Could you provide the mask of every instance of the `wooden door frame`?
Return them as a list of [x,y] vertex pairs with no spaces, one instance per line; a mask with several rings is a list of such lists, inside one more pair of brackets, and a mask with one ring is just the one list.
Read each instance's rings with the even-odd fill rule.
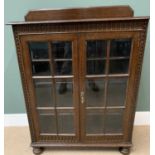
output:
[[[79,46],[80,44],[79,51],[80,59],[79,63],[80,87],[80,92],[85,90],[85,85],[86,65],[86,45],[85,41],[88,40],[102,40],[114,39],[131,38],[132,40],[132,44],[130,57],[129,68],[129,72],[127,88],[126,94],[126,105],[124,113],[125,113],[124,117],[123,118],[123,134],[121,135],[116,134],[114,135],[106,135],[101,138],[102,137],[95,136],[91,136],[94,138],[89,138],[89,140],[86,140],[85,127],[85,103],[83,104],[80,103],[80,108],[81,136],[81,141],[86,143],[94,139],[94,143],[103,142],[107,142],[110,140],[111,143],[114,139],[114,141],[125,142],[123,141],[129,142],[131,138],[131,132],[133,121],[132,117],[133,113],[130,111],[134,111],[134,105],[137,103],[130,101],[135,99],[136,98],[135,94],[132,93],[133,87],[137,87],[137,82],[136,84],[133,77],[137,77],[135,70],[137,70],[137,64],[138,62],[136,57],[138,54],[138,37],[140,32],[130,31],[122,31],[118,32],[114,31],[116,32],[96,32],[80,33]],[[131,95],[127,95],[128,93]],[[121,74],[120,77],[122,76]]]
[[[79,106],[78,102],[79,98],[78,94],[79,90],[78,83],[78,62],[77,43],[77,35],[75,34],[39,34],[35,33],[37,34],[23,34],[19,35],[20,41],[21,42],[22,54],[23,66],[25,74],[25,78],[27,81],[27,85],[29,93],[29,101],[27,106],[29,106],[31,110],[28,114],[31,118],[32,120],[30,125],[34,127],[33,128],[35,135],[35,142],[51,140],[49,141],[63,141],[67,142],[66,138],[67,140],[67,137],[69,141],[75,142],[79,141],[80,135],[80,133],[79,128],[80,130],[79,123]],[[73,108],[74,106],[73,112],[73,114],[75,109],[74,121],[75,121],[74,127],[75,125],[75,132],[76,130],[75,136],[71,137],[72,136],[62,136],[58,137],[58,136],[52,138],[52,136],[40,136],[39,129],[39,121],[37,112],[36,107],[36,101],[34,91],[33,81],[32,77],[31,64],[31,60],[29,52],[28,44],[26,43],[29,41],[41,41],[45,42],[54,41],[72,41],[72,62],[73,76],[75,77],[72,77],[73,81],[73,93],[74,91],[73,95],[74,103]]]

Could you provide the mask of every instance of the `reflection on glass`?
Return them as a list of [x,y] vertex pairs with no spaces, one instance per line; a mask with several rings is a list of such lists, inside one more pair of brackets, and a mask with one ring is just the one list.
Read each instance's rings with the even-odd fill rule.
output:
[[43,113],[45,114],[39,114],[39,120],[40,128],[40,132],[43,133],[56,134],[56,121],[55,123],[56,119],[54,115],[55,114],[49,114]]
[[32,61],[34,59],[47,59],[48,57],[48,43],[46,42],[29,42],[29,45],[28,43],[31,57]]
[[54,106],[53,101],[54,103],[52,95],[53,94],[52,89],[53,85],[52,84],[51,79],[35,79],[34,82],[35,91],[36,101],[38,107],[50,107]]
[[107,44],[106,41],[97,40],[95,41],[87,41],[87,74],[104,74],[105,72],[105,61]]
[[104,132],[104,116],[102,112],[87,112],[86,117],[86,134],[103,134]]
[[75,132],[74,121],[74,117],[72,112],[67,112],[63,113],[65,112],[61,113],[59,111],[58,116],[58,128],[59,134],[74,134]]
[[124,106],[125,102],[126,92],[127,82],[127,78],[117,78],[113,79],[109,79],[108,84],[107,100],[107,106]]
[[49,62],[33,62],[32,65],[32,74],[36,76],[50,75],[51,73],[50,74],[50,69]]
[[117,57],[120,56],[118,57],[128,56],[129,57],[130,56],[131,46],[131,39],[116,39],[111,41],[111,45],[110,56],[113,57]]
[[55,65],[54,63],[55,69],[55,75],[71,75],[72,73],[72,61],[55,61]]
[[92,60],[87,60],[87,74],[91,75],[96,74],[104,74],[105,72],[105,60],[100,60],[96,61]]
[[95,40],[91,41],[87,41],[87,58],[102,58],[106,56],[106,48],[107,44],[106,46],[106,41],[99,40],[93,41]]
[[71,60],[72,56],[72,43],[68,41],[54,41],[56,42],[52,42],[52,50],[54,58],[55,59],[67,59],[65,58],[69,59],[70,58]]
[[73,85],[72,81],[67,80],[63,80],[61,81],[57,81],[56,84],[56,94],[57,106],[62,107],[72,107],[73,105]]
[[107,111],[105,118],[105,133],[122,133],[123,131],[123,110],[113,111],[109,111],[111,110]]
[[104,81],[102,80],[90,79],[86,81],[86,94],[85,99],[86,97],[86,103],[87,107],[97,107],[104,106]]
[[54,61],[54,74],[57,75],[71,75],[72,73],[72,42],[68,41],[55,41],[51,43],[52,49],[52,53]]
[[122,59],[118,60],[110,60],[110,64],[109,73],[111,74],[115,74],[118,73],[116,74],[121,73],[119,74],[124,73],[128,73],[129,61],[129,59]]

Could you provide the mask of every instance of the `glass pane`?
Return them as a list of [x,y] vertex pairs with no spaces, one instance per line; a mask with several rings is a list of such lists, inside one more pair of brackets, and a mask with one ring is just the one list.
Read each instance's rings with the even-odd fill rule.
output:
[[52,50],[54,58],[55,59],[71,59],[72,57],[72,42],[68,41],[54,41],[56,42],[52,42]]
[[88,112],[87,110],[86,119],[86,134],[103,134],[104,132],[104,116],[102,112]]
[[74,122],[74,117],[72,112],[64,112],[62,113],[58,113],[58,128],[59,134],[64,134],[62,133],[66,134],[64,133],[68,134],[66,133],[70,134],[68,133],[73,134],[75,133]]
[[125,102],[126,93],[127,83],[127,78],[117,78],[113,79],[109,79],[108,86],[107,101],[107,106],[124,106]]
[[53,96],[53,92],[52,89],[53,85],[51,81],[51,79],[35,79],[34,82],[35,91],[37,106],[40,107],[53,107],[54,105],[53,97],[51,96]]
[[70,80],[65,79],[67,80],[57,81],[56,82],[56,96],[57,106],[62,107],[72,107],[73,105],[73,82]]
[[106,41],[99,40],[93,41],[95,40],[91,41],[87,41],[87,58],[102,58],[106,56],[106,48],[107,44],[106,46]]
[[110,110],[112,111],[108,110],[106,113],[105,120],[105,133],[122,133],[123,131],[123,110],[121,109],[116,111],[114,111]]
[[50,75],[51,73],[50,74],[50,69],[49,62],[33,62],[32,65],[32,74],[36,76],[41,76]]
[[105,60],[96,60],[98,61],[92,60],[87,60],[87,74],[91,75],[96,74],[105,74]]
[[86,101],[86,105],[89,107],[97,107],[104,106],[104,86],[105,88],[104,84],[104,80],[90,79],[89,78],[86,82],[86,97],[85,95]]
[[40,132],[43,133],[56,134],[56,120],[55,115],[51,113],[52,114],[46,113],[43,113],[39,114],[39,120],[40,128]]
[[131,48],[131,39],[116,39],[111,41],[111,45],[110,56],[113,57],[120,57],[124,56],[127,57],[125,56],[129,57],[130,56]]
[[87,41],[87,74],[104,74],[105,72],[105,62],[107,43],[106,41],[97,40],[95,41]]
[[72,73],[72,61],[55,61],[55,65],[54,63],[55,69],[55,75],[71,75]]
[[34,59],[47,59],[48,57],[48,43],[46,42],[29,42],[29,48],[32,61]]
[[109,73],[114,74],[116,74],[121,73],[119,74],[124,73],[128,73],[129,61],[129,59],[121,59],[117,60],[110,60],[110,64]]

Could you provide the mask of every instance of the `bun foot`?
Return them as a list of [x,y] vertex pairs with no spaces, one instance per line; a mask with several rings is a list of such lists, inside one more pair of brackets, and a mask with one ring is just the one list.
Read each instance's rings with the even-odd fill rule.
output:
[[36,155],[38,155],[42,153],[43,152],[43,148],[35,147],[33,149],[33,153]]
[[130,149],[128,148],[120,147],[119,149],[120,153],[122,153],[124,155],[129,155],[130,151]]

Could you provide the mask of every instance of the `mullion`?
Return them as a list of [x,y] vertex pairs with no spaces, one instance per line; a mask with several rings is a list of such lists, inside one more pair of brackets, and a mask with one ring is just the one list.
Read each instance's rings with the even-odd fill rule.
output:
[[106,60],[106,58],[87,58],[88,61],[101,60]]
[[106,75],[104,79],[105,79],[105,91],[104,98],[105,98],[104,102],[104,106],[106,106],[107,102],[106,104],[107,100],[107,89],[109,76],[108,75],[109,69],[110,55],[110,46],[111,42],[109,39],[107,42],[107,52],[106,50],[107,55],[106,58],[107,56],[106,62],[105,75]]
[[73,79],[73,76],[53,76],[55,77],[51,76],[32,76],[32,79],[63,79],[61,80],[66,79]]
[[[54,103],[54,107],[56,122],[56,128],[57,136],[59,132],[58,127],[58,120],[57,111],[56,106],[57,108],[56,102],[57,104],[56,99],[56,88],[55,79],[54,78],[51,78],[53,85],[52,89],[53,89],[52,93],[53,92],[52,96],[53,94]],[[48,42],[48,48],[50,63],[50,69],[53,77],[54,77],[54,59],[52,51],[52,47],[50,46],[52,46],[50,42]]]
[[104,107],[105,105],[104,114],[103,123],[104,129],[103,127],[103,132],[105,135],[105,127],[106,129],[105,124],[106,117],[105,119],[106,115],[106,113],[107,109],[106,111],[107,101],[107,97],[108,89],[107,91],[108,87],[108,83],[109,77],[108,76],[109,68],[110,56],[110,52],[111,42],[109,39],[107,42],[107,48],[106,55],[107,53],[106,57],[107,57],[106,61],[106,65],[105,76],[106,74],[105,80],[105,84],[104,99]]
[[120,60],[129,59],[131,57],[127,56],[120,56],[118,57],[110,57],[110,60]]
[[107,107],[86,107],[86,110],[101,110],[104,109],[102,110],[107,109],[109,110],[110,109],[124,109],[125,107],[126,106],[121,106],[113,107],[115,106],[111,106]]
[[129,74],[109,74],[107,75],[86,75],[86,79],[103,79],[104,78],[105,80],[106,77],[111,78],[118,78],[129,77]]
[[67,59],[63,58],[59,58],[61,59],[54,59],[55,62],[62,61],[72,61],[72,59],[65,58]]
[[32,62],[49,62],[51,60],[49,59],[32,59]]

